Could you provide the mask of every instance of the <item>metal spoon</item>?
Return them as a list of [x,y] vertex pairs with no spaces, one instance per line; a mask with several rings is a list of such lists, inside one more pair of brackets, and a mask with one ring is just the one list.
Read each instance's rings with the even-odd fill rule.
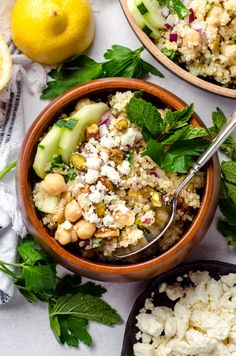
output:
[[230,135],[236,126],[236,111],[223,127],[215,138],[211,142],[209,146],[205,152],[199,158],[195,164],[191,169],[183,181],[180,185],[176,190],[171,201],[166,204],[170,204],[171,212],[170,218],[168,222],[164,228],[161,233],[156,236],[151,233],[144,232],[145,237],[147,241],[147,244],[137,249],[133,250],[133,246],[131,252],[125,253],[118,253],[113,256],[120,259],[125,259],[133,256],[145,250],[157,242],[165,233],[172,223],[176,213],[177,205],[177,200],[178,196],[182,190],[189,182],[193,177],[208,161],[215,153],[228,136]]

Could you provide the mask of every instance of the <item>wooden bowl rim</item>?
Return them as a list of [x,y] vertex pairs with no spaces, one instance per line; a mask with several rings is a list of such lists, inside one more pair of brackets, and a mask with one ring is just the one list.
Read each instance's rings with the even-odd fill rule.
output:
[[157,60],[165,67],[172,72],[177,76],[191,84],[192,84],[206,91],[222,96],[236,99],[236,90],[223,87],[219,85],[208,82],[205,80],[195,76],[191,74],[187,71],[172,61],[161,52],[147,35],[141,30],[132,17],[129,12],[127,4],[127,0],[119,0],[123,11],[131,27],[139,39],[152,56]]
[[[18,199],[22,204],[21,209],[26,215],[25,220],[30,223],[48,246],[53,251],[54,255],[58,255],[63,258],[68,262],[88,270],[110,274],[124,274],[137,272],[149,269],[171,258],[186,244],[190,241],[197,232],[201,225],[213,196],[214,184],[217,179],[217,166],[214,167],[213,158],[209,161],[206,172],[205,185],[205,190],[203,195],[201,207],[195,217],[193,222],[187,231],[176,244],[162,254],[148,261],[133,264],[117,265],[91,261],[71,253],[58,244],[46,231],[36,214],[36,210],[31,202],[28,193],[28,171],[27,164],[29,161],[31,152],[38,142],[39,136],[36,140],[34,137],[43,127],[47,126],[56,119],[55,115],[59,108],[66,108],[69,104],[83,96],[96,95],[96,92],[115,90],[143,90],[149,95],[157,98],[165,104],[170,106],[178,110],[186,106],[186,103],[167,90],[161,87],[143,80],[125,78],[107,78],[92,81],[78,86],[68,91],[53,101],[40,113],[31,126],[28,131],[23,142],[17,165],[17,179],[16,179]],[[193,116],[193,122],[198,122],[201,126],[206,127],[201,119],[195,113]]]

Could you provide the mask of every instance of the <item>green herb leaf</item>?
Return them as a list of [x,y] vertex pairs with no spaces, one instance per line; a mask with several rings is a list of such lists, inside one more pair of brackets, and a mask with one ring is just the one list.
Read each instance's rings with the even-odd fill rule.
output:
[[69,346],[74,347],[78,347],[80,341],[84,343],[85,345],[90,346],[92,345],[92,339],[88,331],[87,332],[88,322],[87,320],[73,317],[63,316],[59,316],[58,318],[58,322],[60,326],[60,341],[62,344],[66,344],[65,343]]
[[229,242],[230,245],[236,247],[236,226],[234,226],[230,225],[227,221],[220,220],[217,225],[217,228],[220,233],[224,236],[228,238]]
[[[215,110],[217,111],[212,113],[212,118],[214,126],[209,129],[210,133],[211,133],[212,137],[215,137],[223,126],[224,126],[227,121],[226,117],[220,108],[218,108]],[[233,136],[234,135],[230,135],[220,147],[220,151],[224,153],[225,155],[235,161],[236,161],[236,142]]]
[[168,124],[168,130],[174,130],[182,127],[187,125],[188,122],[192,116],[194,112],[194,104],[189,104],[191,105],[187,105],[184,109],[176,111],[168,110],[165,118]]
[[54,266],[46,265],[44,266],[23,266],[23,276],[25,280],[25,284],[26,288],[35,292],[49,291],[54,289],[55,287],[55,279],[56,275]]
[[54,306],[50,316],[59,315],[69,316],[88,320],[92,320],[110,326],[122,322],[120,317],[115,310],[110,307],[106,302],[99,298],[91,295],[79,293],[72,295],[71,294],[60,297],[58,299]]
[[159,70],[145,61],[141,59],[140,55],[144,48],[142,47],[134,51],[124,46],[114,45],[112,48],[107,50],[104,56],[107,61],[99,63],[84,55],[78,57],[66,62],[55,69],[49,72],[49,76],[53,79],[47,83],[48,87],[43,92],[41,96],[42,99],[53,99],[67,90],[79,84],[85,83],[91,80],[106,77],[130,77],[141,78],[151,73],[159,77],[163,77]]
[[58,120],[55,124],[56,126],[61,127],[68,128],[69,130],[73,130],[73,129],[77,123],[78,121],[78,119],[74,119],[72,116],[70,119],[62,119]]
[[225,179],[226,180],[231,183],[236,184],[236,162],[234,161],[228,161],[230,162],[223,161],[221,164],[221,171]]
[[151,157],[151,159],[161,167],[162,166],[165,155],[165,153],[163,149],[163,145],[159,142],[158,141],[153,139],[149,139],[147,142],[146,149],[142,152],[142,156],[147,156]]
[[126,106],[126,112],[129,120],[134,124],[135,124],[146,131],[152,137],[159,135],[163,131],[165,127],[165,123],[160,114],[155,106],[141,98],[132,97]]
[[65,163],[63,162],[62,157],[61,155],[54,155],[52,160],[48,166],[46,168],[45,172],[48,173],[55,171],[53,170],[61,169],[65,169],[66,167]]
[[77,175],[76,171],[74,167],[71,166],[67,168],[66,171],[65,178],[66,182],[69,181],[74,181],[76,179]]
[[173,60],[176,58],[177,54],[177,52],[173,50],[170,50],[166,48],[164,48],[161,50],[164,55],[170,59]]
[[207,130],[205,128],[191,125],[188,125],[178,130],[174,131],[174,133],[171,132],[162,139],[161,142],[165,144],[172,144],[178,140],[189,140],[201,137],[207,136],[208,134]]
[[178,0],[159,0],[160,6],[162,7],[167,6],[170,10],[172,13],[176,13],[180,19],[182,19],[188,16],[189,16],[190,12],[187,8],[183,3],[182,1]]
[[26,237],[22,239],[22,241],[18,244],[17,249],[17,250],[19,254],[22,258],[25,263],[29,265],[33,265],[38,261],[50,261],[50,260],[46,254],[41,250],[36,249],[34,246],[34,241],[31,235],[27,235]]

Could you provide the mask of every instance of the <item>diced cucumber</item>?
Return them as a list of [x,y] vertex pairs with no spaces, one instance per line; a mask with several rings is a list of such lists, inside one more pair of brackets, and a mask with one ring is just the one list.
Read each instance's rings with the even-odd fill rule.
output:
[[52,161],[53,155],[57,154],[58,146],[59,141],[62,134],[63,130],[62,128],[55,125],[48,131],[48,132],[42,140],[38,145],[33,167],[36,173],[40,178],[44,179],[46,175],[45,170],[45,165]]
[[161,12],[161,8],[158,1],[156,0],[135,0],[135,1],[137,8],[146,21],[152,26],[156,29],[163,29],[164,27],[165,19],[162,15]]
[[73,119],[76,119],[77,121],[76,125],[74,126],[72,130],[65,127],[63,129],[63,133],[60,139],[58,146],[58,153],[62,155],[62,158],[65,163],[68,163],[70,157],[73,152],[75,152],[76,148],[80,143],[84,141],[85,137],[85,131],[86,127],[95,124],[99,123],[102,116],[107,110],[109,110],[108,106],[104,103],[100,102],[101,103],[94,103],[83,106],[78,112],[73,115]]
[[54,214],[56,213],[56,209],[60,200],[60,196],[52,196],[44,194],[46,195],[37,201],[35,201],[35,205],[38,210],[44,213]]
[[127,0],[128,9],[129,9],[131,15],[139,27],[150,37],[154,39],[158,39],[160,38],[160,34],[158,30],[153,27],[149,22],[141,13],[137,7],[135,0]]

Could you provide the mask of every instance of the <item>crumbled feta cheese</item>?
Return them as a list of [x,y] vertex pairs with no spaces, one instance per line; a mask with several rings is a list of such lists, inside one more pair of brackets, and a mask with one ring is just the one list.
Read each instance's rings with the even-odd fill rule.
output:
[[104,226],[109,227],[114,223],[114,219],[111,215],[107,215],[103,218],[103,222]]
[[134,350],[135,356],[155,356],[154,349],[153,345],[140,343],[138,343],[134,345]]
[[66,230],[70,230],[72,226],[73,225],[69,222],[71,221],[65,220],[65,222],[63,224],[63,228]]
[[98,158],[99,157],[94,155],[94,156],[87,157],[86,164],[87,168],[90,169],[98,170],[99,169],[101,164],[101,160]]
[[121,164],[117,166],[118,171],[122,174],[127,175],[129,174],[130,170],[130,163],[128,161],[124,160]]
[[138,327],[142,332],[150,334],[152,336],[160,336],[163,330],[163,324],[156,319],[153,315],[149,314],[140,314],[136,317],[138,322],[137,325]]
[[118,211],[125,214],[126,213],[130,210],[126,207],[125,203],[119,203],[114,209],[114,211]]
[[[236,294],[236,274],[231,274],[222,277],[218,280],[211,278],[208,272],[192,272],[186,277],[196,286],[191,285],[184,287],[178,284],[170,285],[163,284],[159,286],[159,292],[166,293],[169,299],[175,299],[178,294],[180,299],[174,306],[174,311],[167,307],[160,307],[148,308],[149,303],[151,303],[150,299],[146,300],[144,307],[140,310],[140,314],[136,317],[138,321],[137,326],[139,329],[139,345],[150,345],[154,347],[154,356],[188,356],[192,355],[197,356],[236,356],[236,303],[233,299]],[[163,331],[160,336],[153,336],[152,321],[153,316],[163,327]],[[134,345],[134,356],[140,355],[135,350],[139,351],[139,346]],[[146,344],[148,340],[147,335],[151,336],[150,342]],[[178,278],[180,283],[185,281]]]
[[89,194],[89,198],[92,202],[96,204],[100,203],[103,199],[104,195],[100,192],[97,190],[96,189],[93,193]]
[[141,134],[137,129],[133,128],[129,128],[126,133],[121,136],[121,142],[122,146],[134,146],[134,143],[140,141],[142,139],[142,135]]
[[115,140],[110,138],[107,136],[103,136],[100,141],[100,145],[103,147],[108,148],[112,148],[116,147],[117,144],[116,144]]
[[103,151],[101,151],[100,154],[100,156],[103,162],[106,163],[108,162],[109,158],[109,156],[107,152]]
[[85,179],[86,183],[92,184],[92,183],[96,182],[99,177],[99,172],[96,170],[92,169],[88,169],[87,174],[86,172]]
[[101,174],[102,176],[106,176],[111,182],[115,184],[119,184],[121,181],[120,177],[117,171],[112,167],[105,165],[101,168]]

